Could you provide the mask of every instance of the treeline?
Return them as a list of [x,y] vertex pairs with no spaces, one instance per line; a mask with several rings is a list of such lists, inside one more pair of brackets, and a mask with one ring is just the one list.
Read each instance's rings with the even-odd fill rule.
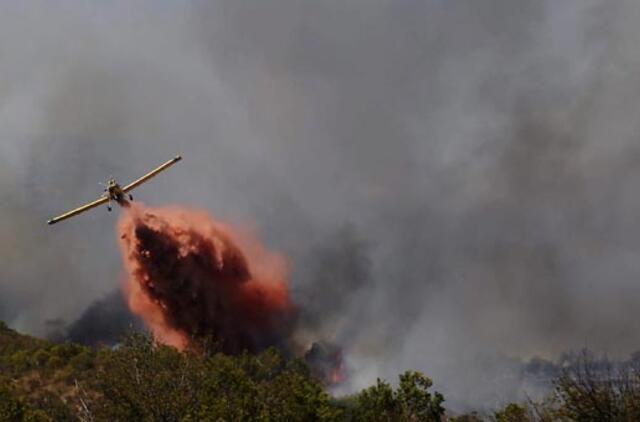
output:
[[432,390],[431,380],[418,372],[406,372],[399,377],[397,389],[382,380],[360,392],[344,398],[334,398],[327,393],[320,380],[316,379],[302,360],[286,358],[273,348],[258,355],[227,356],[203,345],[197,352],[181,353],[172,348],[156,345],[145,335],[129,335],[118,348],[93,349],[71,343],[56,344],[18,334],[0,323],[0,421],[324,421],[440,421],[473,422],[488,420],[500,422],[555,421],[640,421],[640,373],[632,366],[617,366],[585,354],[564,369],[556,379],[554,393],[543,403],[510,404],[490,415],[446,415],[443,396]]
[[432,381],[416,371],[401,374],[398,388],[394,389],[387,383],[382,381],[358,394],[338,400],[330,396],[302,360],[285,358],[274,348],[257,355],[229,356],[204,349],[193,353],[181,353],[170,347],[155,345],[146,335],[129,335],[118,348],[104,348],[97,350],[71,343],[55,344],[20,335],[0,325],[0,421],[287,421],[300,421],[439,420],[444,416],[443,397],[430,391]]

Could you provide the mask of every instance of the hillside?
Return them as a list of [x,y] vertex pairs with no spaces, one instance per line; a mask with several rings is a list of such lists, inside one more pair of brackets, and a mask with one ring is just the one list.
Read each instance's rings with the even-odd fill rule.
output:
[[256,355],[245,353],[232,357],[219,352],[215,341],[199,342],[197,349],[182,353],[171,347],[154,344],[150,337],[140,334],[130,334],[117,347],[94,349],[69,342],[55,343],[20,334],[0,322],[0,421],[218,421],[425,421],[478,422],[484,420],[500,422],[567,421],[640,421],[640,373],[637,360],[618,362],[596,359],[586,351],[566,363],[554,382],[555,391],[542,403],[510,404],[483,419],[475,413],[454,416],[445,414],[443,395],[431,391],[432,381],[420,373],[408,371],[400,375],[397,389],[381,379],[373,386],[347,397],[333,398],[303,360],[285,357],[274,347]]
[[379,381],[377,385],[354,396],[338,400],[331,397],[324,389],[321,382],[313,377],[305,363],[297,359],[286,359],[274,348],[257,355],[244,354],[234,357],[212,352],[206,345],[196,352],[181,353],[167,346],[156,346],[146,335],[130,335],[116,349],[102,348],[97,350],[71,343],[56,344],[19,334],[2,324],[0,330],[0,421],[75,421],[79,420],[130,421],[260,420],[319,421],[377,420],[381,417],[397,420],[439,420],[444,413],[441,395],[428,392],[432,381],[418,373],[408,372],[402,375],[399,388],[395,391],[385,382]]

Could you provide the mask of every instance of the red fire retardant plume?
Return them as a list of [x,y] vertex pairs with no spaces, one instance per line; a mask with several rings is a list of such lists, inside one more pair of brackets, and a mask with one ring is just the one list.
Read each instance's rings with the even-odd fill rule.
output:
[[253,237],[219,222],[205,212],[178,207],[151,208],[133,202],[130,207],[124,209],[118,225],[120,244],[128,278],[125,284],[125,292],[130,308],[145,321],[159,342],[184,350],[189,346],[191,339],[203,336],[213,336],[220,344],[223,352],[235,354],[243,351],[256,352],[272,345],[279,346],[288,339],[293,313],[286,282],[287,268],[285,260],[280,256],[268,251]]

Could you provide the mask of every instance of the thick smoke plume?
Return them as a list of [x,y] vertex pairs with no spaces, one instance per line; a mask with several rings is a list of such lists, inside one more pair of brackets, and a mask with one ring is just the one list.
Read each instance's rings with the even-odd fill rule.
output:
[[212,335],[225,353],[238,353],[244,351],[257,352],[267,347],[285,342],[289,336],[293,313],[286,282],[286,266],[282,257],[266,250],[254,239],[247,235],[241,235],[230,227],[219,223],[206,213],[178,207],[150,208],[135,203],[124,211],[117,227],[128,278],[125,288],[130,308],[145,321],[158,340],[182,350],[189,346],[190,339]]
[[138,331],[143,328],[141,322],[129,309],[122,292],[118,289],[95,301],[84,311],[80,317],[64,330],[56,335],[49,336],[54,340],[63,339],[91,346],[116,345],[121,341],[123,336],[132,331]]
[[300,316],[319,336],[342,345],[350,368],[349,391],[371,385],[379,377],[392,380],[407,367],[426,372],[451,404],[490,406],[528,394],[518,375],[519,362],[537,355],[553,361],[567,350],[588,347],[624,358],[639,347],[640,335],[635,317],[640,301],[640,142],[640,25],[640,4],[637,0],[443,1],[336,0],[208,1],[114,0],[107,2],[25,0],[0,2],[0,317],[19,331],[42,335],[49,320],[75,321],[94,302],[120,287],[120,258],[110,214],[97,210],[52,228],[43,223],[49,216],[96,197],[99,182],[112,174],[124,183],[179,152],[186,162],[135,194],[150,203],[179,202],[212,210],[225,221],[255,224],[264,240],[291,259],[290,290],[292,301],[308,314]]

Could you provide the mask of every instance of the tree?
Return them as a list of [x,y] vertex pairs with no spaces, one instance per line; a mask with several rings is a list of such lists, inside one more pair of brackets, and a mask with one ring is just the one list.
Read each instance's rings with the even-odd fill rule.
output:
[[99,393],[93,402],[87,405],[100,420],[123,421],[135,420],[142,421],[178,421],[192,409],[198,397],[197,393],[202,382],[203,372],[201,359],[189,354],[182,354],[173,348],[154,344],[148,336],[135,335],[128,338],[120,348],[112,351],[104,350],[99,355],[97,381],[89,387]]
[[634,368],[626,365],[614,364],[606,359],[596,359],[587,352],[583,352],[564,368],[563,373],[555,380],[555,392],[558,405],[558,414],[563,418],[574,421],[640,421],[640,373]]
[[412,421],[437,422],[443,418],[445,411],[442,405],[444,398],[440,393],[431,394],[428,390],[432,386],[432,382],[429,378],[418,372],[408,371],[400,375],[400,382],[398,388],[395,392],[388,383],[378,378],[376,385],[362,391],[355,399],[356,406],[352,413],[354,421]]
[[532,419],[526,407],[520,405],[515,403],[510,403],[502,409],[494,413],[494,417],[496,422],[531,422]]
[[441,394],[437,392],[432,396],[428,390],[432,385],[431,379],[418,372],[407,371],[400,376],[400,384],[396,396],[400,406],[402,415],[408,420],[423,421],[439,421],[444,414],[445,411],[442,405],[444,398]]
[[30,407],[17,398],[11,390],[5,386],[0,385],[0,421],[7,422],[53,422],[53,419],[49,417],[42,411]]
[[375,385],[364,390],[356,397],[356,407],[353,413],[355,421],[386,421],[395,420],[399,414],[397,403],[393,389],[388,383],[378,378]]
[[157,344],[151,337],[139,334],[126,337],[118,347],[95,350],[71,343],[55,344],[30,338],[0,327],[0,421],[16,422],[73,421],[176,421],[185,422],[226,420],[241,421],[421,421],[443,421],[442,395],[430,392],[432,381],[418,372],[406,372],[400,376],[397,390],[381,379],[373,386],[345,399],[332,398],[302,359],[290,358],[273,347],[257,355],[246,353],[235,356],[222,354],[213,342],[204,342],[185,352]]

